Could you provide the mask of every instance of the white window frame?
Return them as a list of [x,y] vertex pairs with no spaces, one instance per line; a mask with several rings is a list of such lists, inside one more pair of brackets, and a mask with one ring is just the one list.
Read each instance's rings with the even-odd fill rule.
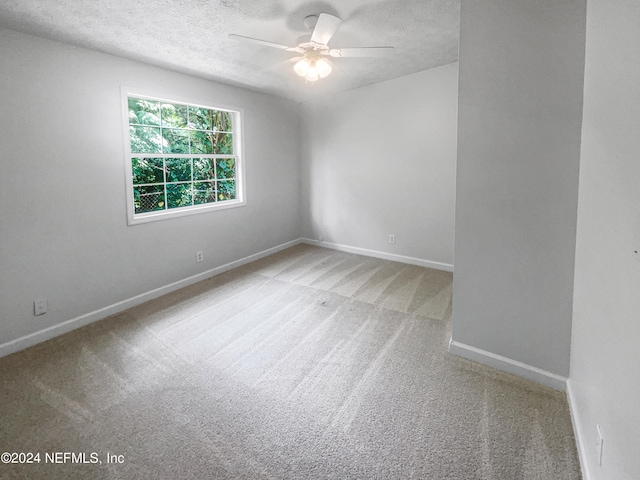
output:
[[[126,186],[127,220],[128,225],[133,225],[220,210],[246,206],[243,149],[243,122],[244,112],[242,108],[226,106],[216,103],[200,102],[161,93],[146,91],[129,87],[123,86],[121,91],[123,118],[123,133],[125,157],[125,180]],[[132,158],[142,156],[151,156],[176,158],[185,157],[207,157],[211,155],[187,154],[174,154],[132,153],[129,129],[128,102],[129,97],[143,98],[177,104],[222,111],[232,112],[233,154],[235,158],[236,178],[236,199],[141,213],[135,213],[132,162]]]

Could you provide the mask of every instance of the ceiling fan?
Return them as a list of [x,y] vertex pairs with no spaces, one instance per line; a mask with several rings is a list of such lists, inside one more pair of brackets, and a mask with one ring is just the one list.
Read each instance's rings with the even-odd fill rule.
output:
[[294,72],[308,81],[314,82],[329,75],[334,67],[327,57],[337,58],[348,57],[371,57],[383,55],[394,49],[390,46],[344,48],[338,49],[330,48],[328,43],[342,22],[341,18],[325,13],[317,15],[310,15],[304,18],[304,26],[312,31],[310,37],[307,35],[299,38],[296,46],[291,47],[268,41],[231,33],[230,37],[300,54],[290,60],[294,63]]

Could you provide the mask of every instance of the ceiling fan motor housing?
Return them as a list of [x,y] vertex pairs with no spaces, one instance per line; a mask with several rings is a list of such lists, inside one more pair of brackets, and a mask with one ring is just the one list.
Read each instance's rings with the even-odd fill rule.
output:
[[310,43],[311,39],[311,35],[309,34],[304,34],[306,35],[301,35],[301,36],[297,38],[296,43],[297,46],[302,46]]

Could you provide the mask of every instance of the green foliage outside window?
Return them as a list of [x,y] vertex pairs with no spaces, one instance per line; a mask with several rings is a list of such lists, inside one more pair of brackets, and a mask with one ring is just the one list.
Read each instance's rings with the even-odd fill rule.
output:
[[128,96],[128,113],[135,214],[237,199],[236,183],[237,167],[234,149],[233,113],[224,111]]

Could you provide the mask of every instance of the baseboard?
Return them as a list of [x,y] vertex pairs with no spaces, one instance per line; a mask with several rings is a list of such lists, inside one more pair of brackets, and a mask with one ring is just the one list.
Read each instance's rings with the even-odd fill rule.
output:
[[591,480],[593,477],[590,472],[586,447],[589,443],[586,438],[582,429],[582,424],[580,421],[579,413],[574,394],[571,380],[569,378],[566,383],[566,393],[570,411],[576,445],[582,473],[583,480]]
[[547,386],[556,390],[565,391],[567,378],[517,361],[509,358],[505,357],[455,341],[452,338],[449,344],[449,352],[453,354],[521,377],[541,384]]
[[361,255],[384,259],[393,261],[451,272],[453,272],[454,265],[400,255],[384,252],[356,247],[326,242],[322,242],[306,238],[302,238],[300,242],[312,245]]
[[5,343],[0,345],[0,358],[53,338],[73,330],[87,325],[159,297],[238,267],[301,243],[301,239],[297,239],[226,264],[170,284],[130,298],[66,321],[61,323]]

